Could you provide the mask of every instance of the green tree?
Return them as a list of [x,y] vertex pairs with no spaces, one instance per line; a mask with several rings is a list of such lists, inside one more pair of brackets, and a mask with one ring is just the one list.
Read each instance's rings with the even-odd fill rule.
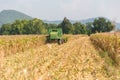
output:
[[88,35],[92,34],[93,30],[92,32],[93,28],[93,23],[92,22],[88,22],[87,24],[86,22],[87,33]]
[[43,22],[42,21],[42,20],[36,18],[34,19],[29,21],[27,25],[27,26],[24,27],[24,29],[25,31],[24,30],[25,34],[45,34],[46,32],[46,30]]
[[24,22],[25,21],[17,20],[11,25],[11,30],[10,34],[14,34],[12,35],[17,34],[23,34]]
[[94,20],[93,25],[94,26],[92,31],[94,32],[92,33],[99,32],[108,32],[114,29],[115,26],[109,21],[104,18],[99,18]]
[[28,27],[28,24],[29,20],[23,20],[21,21],[23,25],[24,25],[22,30],[22,34],[25,34],[26,32],[25,27]]
[[63,31],[63,33],[68,34],[73,34],[74,29],[72,23],[65,17],[63,21],[61,21],[63,22],[59,24],[58,27],[61,27]]
[[0,29],[0,34],[5,35],[9,35],[11,30],[11,24],[7,23],[9,24],[3,24],[1,28]]
[[87,34],[87,29],[85,25],[79,22],[77,22],[73,24],[74,26],[74,34]]
[[51,28],[57,28],[58,27],[57,24],[48,24],[48,27]]
[[36,18],[32,20],[17,20],[13,23],[11,24],[4,24],[0,29],[0,34],[13,34],[11,35],[20,34],[46,34],[47,32],[46,27],[44,26],[49,25],[44,23],[43,22],[43,21],[39,19]]

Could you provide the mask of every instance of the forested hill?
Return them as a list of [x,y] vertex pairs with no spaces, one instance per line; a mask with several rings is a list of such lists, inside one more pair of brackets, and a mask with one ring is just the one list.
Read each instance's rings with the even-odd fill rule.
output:
[[19,19],[20,20],[25,19],[29,20],[33,18],[21,12],[14,10],[4,10],[0,12],[0,25],[7,23],[13,23],[15,20]]

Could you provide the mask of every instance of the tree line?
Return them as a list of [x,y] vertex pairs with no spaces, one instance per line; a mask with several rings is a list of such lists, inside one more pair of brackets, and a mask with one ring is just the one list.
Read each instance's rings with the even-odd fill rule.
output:
[[22,34],[20,35],[25,34],[47,34],[47,29],[50,28],[58,28],[56,27],[62,28],[64,34],[87,34],[89,35],[93,33],[100,32],[108,32],[114,29],[115,27],[115,25],[111,22],[102,17],[100,18],[95,19],[93,22],[88,22],[90,23],[83,24],[80,22],[76,22],[72,24],[69,20],[68,18],[67,20],[66,16],[61,23],[57,25],[58,24],[51,24],[45,23],[41,20],[36,18],[31,20],[17,20],[11,24],[10,23],[6,24],[3,24],[1,28],[0,29],[0,34],[3,35],[15,35]]

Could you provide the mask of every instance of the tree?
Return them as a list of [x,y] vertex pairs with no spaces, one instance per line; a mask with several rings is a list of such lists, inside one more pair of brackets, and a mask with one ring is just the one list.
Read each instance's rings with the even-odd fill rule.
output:
[[92,31],[94,32],[92,33],[99,32],[108,32],[114,29],[115,26],[109,21],[104,18],[99,18],[94,20],[93,25],[94,26]]
[[87,29],[85,25],[79,22],[80,23],[77,22],[73,24],[74,28],[74,34],[87,34]]
[[57,24],[48,24],[48,27],[51,28],[57,28],[58,27]]
[[93,28],[93,23],[91,22],[87,22],[89,23],[86,23],[87,34],[89,35],[92,34],[93,30],[92,32]]
[[68,34],[73,34],[74,29],[73,26],[69,20],[65,17],[63,21],[61,21],[63,22],[59,24],[58,27],[62,28],[63,32],[63,33]]
[[17,20],[13,23],[11,24],[4,24],[0,29],[0,34],[13,34],[11,35],[20,34],[43,34],[47,33],[47,31],[45,27],[46,26],[43,22],[42,20],[36,18],[32,20]]
[[9,35],[11,30],[11,24],[7,23],[9,24],[3,24],[1,28],[0,29],[0,34],[5,35]]
[[43,22],[42,21],[42,20],[36,18],[34,19],[29,21],[27,25],[27,26],[24,27],[24,30],[25,34],[45,34],[46,32],[46,30]]
[[24,26],[23,21],[17,20],[11,25],[11,27],[12,25],[10,34],[23,34],[23,28]]

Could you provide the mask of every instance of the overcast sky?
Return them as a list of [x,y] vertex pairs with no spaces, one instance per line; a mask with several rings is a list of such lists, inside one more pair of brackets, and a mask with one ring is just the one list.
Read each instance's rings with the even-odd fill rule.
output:
[[39,18],[43,20],[61,20],[65,17],[67,17],[69,19],[76,20],[80,20],[93,17],[106,17],[114,21],[120,22],[120,0],[0,0],[0,11],[5,10],[12,9],[17,10],[26,14],[33,17]]

